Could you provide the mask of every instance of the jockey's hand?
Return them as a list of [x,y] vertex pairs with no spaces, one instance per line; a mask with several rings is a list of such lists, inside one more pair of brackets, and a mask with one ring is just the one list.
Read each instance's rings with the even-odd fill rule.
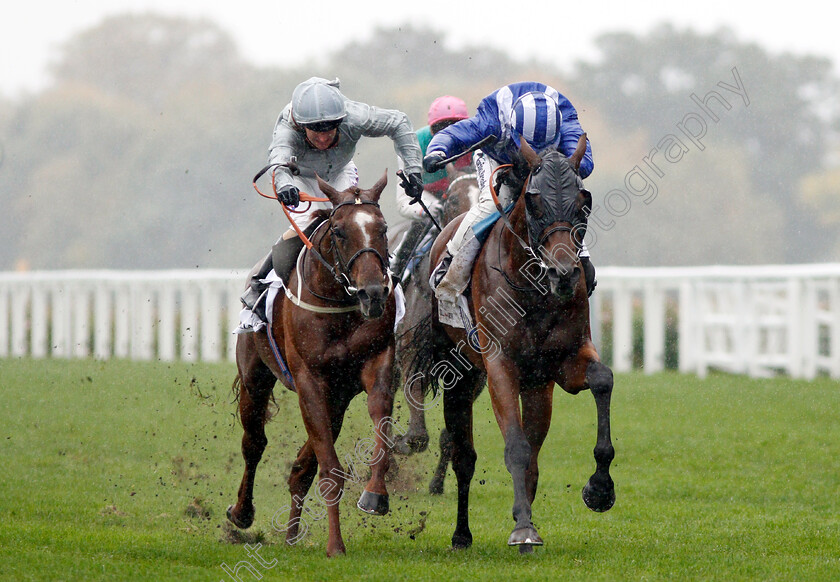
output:
[[445,166],[444,160],[446,159],[446,154],[442,151],[433,151],[426,155],[423,160],[423,167],[426,172],[430,173],[434,173],[441,169]]
[[416,201],[421,198],[424,190],[421,176],[419,172],[407,173],[407,181],[403,184],[407,195]]
[[288,207],[295,207],[299,204],[300,200],[299,192],[298,188],[293,185],[286,185],[280,187],[277,192],[277,200]]

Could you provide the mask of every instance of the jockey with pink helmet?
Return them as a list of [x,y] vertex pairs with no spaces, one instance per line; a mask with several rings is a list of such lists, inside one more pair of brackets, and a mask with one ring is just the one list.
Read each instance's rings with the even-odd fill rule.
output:
[[[427,147],[436,133],[459,121],[469,118],[469,114],[465,102],[460,98],[448,95],[437,97],[432,103],[427,114],[428,125],[417,130],[417,136],[421,150],[425,156]],[[432,212],[440,213],[442,206],[440,198],[446,191],[449,185],[449,181],[446,170],[442,168],[434,172],[422,172],[424,194],[422,200]],[[396,190],[397,207],[401,215],[412,220],[421,220],[426,215],[418,204],[410,204],[413,200],[398,186]],[[460,169],[471,164],[471,156],[464,156],[456,162],[455,167]]]
[[[399,214],[413,222],[395,248],[391,263],[392,271],[401,276],[415,245],[419,242],[423,231],[428,230],[426,226],[426,214],[419,204],[413,204],[414,200],[398,185],[395,190],[397,207]],[[432,103],[427,114],[428,125],[416,131],[421,151],[425,154],[428,145],[436,133],[462,120],[469,118],[466,104],[462,99],[448,95],[437,97]],[[439,217],[443,214],[442,196],[447,192],[450,182],[445,167],[433,172],[422,172],[423,189],[422,200],[432,215]],[[471,165],[471,156],[464,156],[455,162],[456,170]]]

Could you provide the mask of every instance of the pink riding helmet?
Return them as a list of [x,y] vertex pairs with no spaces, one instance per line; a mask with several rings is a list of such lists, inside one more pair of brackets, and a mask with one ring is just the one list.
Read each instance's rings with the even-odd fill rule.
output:
[[430,107],[428,114],[428,124],[433,125],[438,122],[446,120],[460,120],[469,118],[466,105],[464,101],[456,97],[450,96],[441,96],[434,100]]

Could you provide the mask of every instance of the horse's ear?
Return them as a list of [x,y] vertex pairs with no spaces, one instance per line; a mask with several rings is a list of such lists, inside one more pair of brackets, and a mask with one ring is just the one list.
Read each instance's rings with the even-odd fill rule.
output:
[[577,173],[579,170],[581,163],[586,151],[587,139],[587,134],[583,133],[580,137],[575,151],[570,158],[570,162]]
[[387,184],[387,168],[382,176],[374,185],[371,189],[367,191],[370,197],[373,202],[378,202],[379,199],[383,191]]
[[531,170],[536,167],[543,161],[540,157],[533,149],[524,138],[520,137],[520,146],[519,150]]
[[316,174],[316,177],[319,188],[324,195],[331,201],[334,206],[340,203],[341,193],[339,192]]

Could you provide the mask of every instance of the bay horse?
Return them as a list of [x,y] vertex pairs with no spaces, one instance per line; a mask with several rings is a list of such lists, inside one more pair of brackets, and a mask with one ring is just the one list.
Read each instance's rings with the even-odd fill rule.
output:
[[[587,144],[585,133],[570,159],[553,150],[539,158],[522,138],[523,145],[511,175],[529,176],[508,218],[504,216],[494,225],[475,262],[467,298],[474,327],[470,332],[438,322],[436,300],[431,328],[431,343],[435,364],[430,373],[443,388],[445,426],[452,436],[452,463],[457,482],[457,520],[451,543],[454,548],[467,548],[473,543],[468,519],[470,484],[475,470],[476,454],[473,444],[473,399],[478,386],[486,379],[494,413],[505,443],[504,462],[512,477],[514,494],[513,515],[515,523],[507,543],[525,553],[544,543],[531,520],[539,473],[538,456],[550,426],[554,384],[559,384],[567,393],[576,394],[588,388],[593,394],[597,409],[596,470],[582,490],[583,501],[592,511],[608,511],[616,501],[609,467],[615,454],[610,435],[610,401],[614,379],[611,370],[601,363],[590,334],[587,293],[578,254],[591,206],[591,194],[585,190],[577,172]],[[431,264],[437,266],[460,220],[455,220],[437,237],[431,252]]]
[[[274,302],[268,333],[255,332],[239,334],[236,347],[237,377],[233,386],[239,397],[238,410],[244,432],[241,445],[245,468],[236,503],[227,510],[228,519],[239,528],[249,528],[254,520],[253,492],[256,469],[267,443],[264,427],[268,418],[268,405],[277,380],[296,392],[308,438],[295,458],[288,481],[292,501],[288,521],[283,527],[287,544],[294,544],[301,536],[299,529],[303,504],[317,471],[319,475],[314,504],[320,502],[327,507],[314,509],[328,514],[327,556],[335,556],[346,552],[340,529],[338,501],[342,498],[346,475],[334,447],[350,400],[363,391],[367,394],[367,408],[373,423],[372,439],[367,439],[371,475],[357,504],[365,512],[382,516],[390,510],[384,477],[389,465],[389,437],[393,399],[391,390],[395,349],[394,328],[396,309],[392,283],[387,263],[387,227],[378,202],[387,181],[386,174],[369,190],[352,188],[340,193],[318,177],[319,187],[333,205],[332,211],[311,237],[311,247],[304,250],[285,286],[285,293]],[[279,361],[286,361],[288,376]]]
[[[426,237],[420,238],[409,265],[409,277],[403,279],[406,308],[405,316],[396,328],[396,362],[402,373],[402,387],[410,415],[407,432],[396,439],[393,451],[399,454],[408,455],[425,451],[428,446],[429,438],[425,421],[425,410],[434,404],[425,405],[424,400],[426,391],[430,388],[429,383],[409,381],[425,369],[426,365],[418,356],[416,340],[430,321],[434,294],[425,275],[429,269],[429,251],[434,238],[434,227],[427,217],[428,228]],[[443,210],[438,222],[444,226],[471,208],[478,200],[479,191],[476,175],[471,167],[458,171],[451,163],[446,168],[450,184],[442,197]],[[444,476],[451,456],[448,435],[443,428],[440,440],[441,455],[439,465],[429,489],[433,494],[442,493]]]

